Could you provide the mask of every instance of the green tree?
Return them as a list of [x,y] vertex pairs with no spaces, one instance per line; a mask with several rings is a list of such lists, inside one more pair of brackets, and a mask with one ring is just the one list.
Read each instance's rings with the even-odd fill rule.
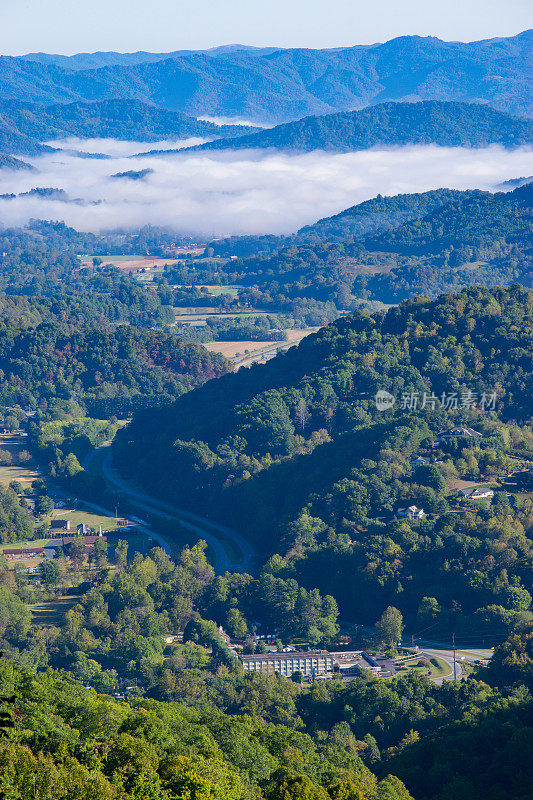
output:
[[375,627],[377,636],[380,641],[388,646],[392,647],[401,640],[403,625],[403,618],[401,612],[395,607],[389,606],[383,613],[380,618]]
[[46,559],[39,564],[39,573],[41,581],[46,585],[50,585],[52,586],[57,585],[60,574],[59,566],[56,560]]
[[124,567],[127,563],[127,555],[129,546],[127,541],[119,539],[116,545],[114,555],[114,560],[116,565],[120,567]]
[[38,516],[42,516],[51,513],[54,509],[54,501],[49,496],[45,495],[38,495],[35,500],[35,512]]

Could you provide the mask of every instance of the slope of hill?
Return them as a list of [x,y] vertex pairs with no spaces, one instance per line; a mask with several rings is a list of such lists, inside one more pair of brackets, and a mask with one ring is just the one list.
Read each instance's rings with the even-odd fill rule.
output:
[[533,139],[533,122],[515,118],[484,105],[452,102],[425,101],[416,103],[403,103],[389,102],[361,110],[322,116],[314,116],[241,137],[238,142],[221,140],[201,145],[198,149],[273,148],[299,152],[318,150],[346,152],[377,147],[416,144],[434,144],[442,146],[482,147],[491,144],[500,144],[507,147],[529,144]]
[[[421,194],[378,197],[301,230],[293,238],[243,237],[214,242],[209,246],[215,254],[240,257],[217,269],[227,270],[228,280],[249,287],[249,298],[244,292],[244,298],[269,308],[289,307],[308,317],[315,314],[313,302],[332,302],[341,310],[357,308],[362,299],[391,303],[419,294],[434,296],[445,290],[454,290],[477,282],[490,286],[511,284],[514,280],[532,286],[533,262],[531,214],[533,187],[529,184],[508,192],[461,191],[442,189]],[[199,272],[186,275],[189,281],[206,282],[214,276]],[[320,324],[309,317],[308,323]]]
[[424,216],[428,213],[455,200],[459,200],[477,194],[477,190],[466,191],[442,189],[438,189],[423,193],[388,196],[378,196],[346,209],[333,216],[324,218],[302,228],[292,235],[286,236],[265,235],[259,236],[236,236],[212,240],[208,246],[216,256],[245,258],[260,255],[272,255],[289,246],[308,245],[350,241],[393,229],[407,221]]
[[531,115],[531,106],[527,75],[523,68],[531,48],[531,30],[513,37],[468,43],[446,42],[430,37],[404,36],[383,44],[331,50],[294,49],[259,52],[231,48],[213,56],[202,52],[172,57],[152,63],[113,64],[95,69],[74,70],[12,57],[0,57],[0,95],[6,98],[46,103],[121,98],[134,98],[194,115],[204,114],[246,117],[262,122],[281,122],[309,115],[343,111],[389,100],[442,100],[483,102],[512,114]]
[[30,156],[34,156],[42,154],[46,152],[52,152],[52,148],[41,144],[37,139],[20,129],[12,119],[10,113],[5,113],[0,100],[0,151],[9,154],[20,154]]
[[31,165],[19,159],[7,155],[3,153],[0,153],[0,169],[4,168],[18,171],[25,170],[32,170]]
[[[435,614],[435,624],[480,625],[486,608],[495,604],[517,609],[483,556],[497,552],[490,532],[499,526],[488,522],[500,506],[475,521],[449,511],[446,476],[480,478],[480,474],[497,475],[511,463],[506,441],[530,454],[533,434],[528,424],[533,386],[533,294],[516,285],[508,290],[476,287],[430,301],[423,297],[408,301],[384,314],[363,313],[340,319],[274,360],[206,384],[154,417],[139,414],[116,440],[117,463],[150,491],[172,498],[173,502],[205,509],[216,519],[228,522],[253,540],[266,556],[280,554],[267,571],[335,596],[343,618],[371,622],[388,603],[396,606],[414,622],[423,597],[434,597],[441,610]],[[515,512],[516,548],[508,578],[521,588],[527,577],[533,544],[521,530],[532,527],[528,509],[511,511],[508,500],[501,497],[503,518]],[[415,504],[432,516],[413,531],[393,519],[397,508]],[[438,442],[436,433],[458,424],[469,426],[484,435],[448,443]],[[393,409],[382,413],[376,406],[375,394],[384,389],[397,399]],[[409,462],[421,453],[435,463],[415,473]],[[493,414],[479,406],[483,393],[497,392]],[[446,409],[439,399],[455,392],[459,407]],[[403,404],[403,398],[425,396],[435,398],[428,404]],[[524,418],[524,425],[503,430],[501,419]],[[463,392],[470,392],[477,407],[462,404]],[[495,614],[494,628],[509,623]],[[525,592],[523,609],[528,608],[532,597]]]
[[196,136],[207,137],[229,137],[242,135],[252,129],[241,126],[221,126],[194,118],[178,112],[168,111],[131,99],[118,99],[91,103],[85,102],[62,103],[44,106],[39,104],[19,101],[0,100],[0,145],[10,152],[32,155],[45,150],[41,142],[48,140],[73,136],[84,138],[111,137],[125,140],[154,141],[167,137],[184,138]]
[[[256,707],[249,715],[228,715],[204,702],[196,703],[186,695],[184,703],[162,702],[132,696],[122,702],[88,688],[63,671],[31,671],[20,659],[7,661],[0,674],[0,686],[5,697],[9,692],[3,726],[14,730],[0,742],[0,759],[4,797],[28,798],[27,786],[31,783],[33,800],[82,800],[234,800],[292,798],[319,800],[353,796],[373,800],[413,800],[401,781],[390,775],[378,782],[372,772],[364,765],[353,747],[315,742],[309,734],[284,725],[268,723]],[[4,597],[16,608],[17,599],[3,586]],[[131,585],[142,592],[137,577]],[[18,618],[17,631],[25,628]]]

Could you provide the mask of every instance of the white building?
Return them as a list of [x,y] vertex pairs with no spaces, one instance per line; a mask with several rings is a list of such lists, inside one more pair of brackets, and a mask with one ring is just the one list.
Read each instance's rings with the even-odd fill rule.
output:
[[474,500],[477,499],[491,498],[494,496],[494,492],[490,488],[484,487],[477,487],[473,489],[467,489],[460,491],[463,497]]
[[425,513],[423,509],[419,508],[415,505],[413,505],[407,508],[401,508],[397,510],[396,517],[400,518],[421,519],[425,517]]
[[483,434],[471,428],[467,427],[455,427],[441,432],[437,434],[437,439],[463,438],[482,437]]
[[287,678],[298,672],[305,676],[319,675],[333,671],[334,662],[333,655],[323,649],[318,651],[271,653],[239,656],[245,672],[277,672]]

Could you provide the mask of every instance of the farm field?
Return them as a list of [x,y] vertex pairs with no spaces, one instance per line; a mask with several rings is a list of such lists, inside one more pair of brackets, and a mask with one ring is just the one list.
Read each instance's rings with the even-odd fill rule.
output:
[[269,312],[263,311],[243,311],[220,313],[219,309],[212,307],[198,307],[184,308],[174,307],[176,322],[185,324],[200,325],[205,325],[207,319],[212,317],[218,319],[229,319],[265,316]]
[[316,328],[311,329],[295,330],[287,331],[287,341],[235,341],[231,342],[223,341],[216,341],[203,345],[211,352],[215,352],[220,353],[229,359],[233,359],[239,356],[258,354],[264,351],[271,351],[276,352],[279,347],[287,347],[298,343],[309,334],[316,332]]
[[161,269],[168,264],[173,264],[177,261],[177,257],[173,258],[168,258],[136,256],[95,255],[97,256],[81,256],[81,266],[91,266],[94,258],[101,259],[103,264],[110,264],[125,272],[136,272],[145,269],[154,270]]
[[27,451],[27,439],[25,434],[4,433],[6,434],[0,434],[0,450],[4,450],[10,453],[13,459],[13,465],[0,465],[0,484],[7,486],[12,481],[16,480],[23,484],[24,488],[30,485],[32,481],[36,480],[42,477],[42,476],[32,459],[24,463],[17,463],[21,452]]
[[495,477],[488,481],[476,481],[460,479],[453,479],[449,480],[448,484],[450,491],[479,488],[490,488],[494,489],[498,487],[498,481]]

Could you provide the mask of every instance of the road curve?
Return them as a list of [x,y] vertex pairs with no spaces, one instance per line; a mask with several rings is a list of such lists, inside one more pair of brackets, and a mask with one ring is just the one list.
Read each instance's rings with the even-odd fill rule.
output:
[[[104,451],[102,462],[102,473],[108,484],[118,491],[127,496],[130,503],[140,510],[164,518],[177,520],[182,526],[207,542],[215,558],[214,566],[217,574],[223,574],[227,571],[253,573],[255,553],[249,543],[238,533],[226,527],[150,495],[125,480],[112,465],[110,444],[105,444],[92,453],[85,463],[87,469],[93,461],[96,453]],[[166,540],[152,532],[154,538]]]
[[[448,664],[450,671],[449,673],[443,676],[432,678],[433,682],[440,686],[445,681],[454,680],[454,668],[453,653],[445,650],[421,647],[420,654],[429,658],[434,657],[439,658]],[[460,661],[456,658],[455,663],[456,679],[459,680],[463,677],[463,670]]]

